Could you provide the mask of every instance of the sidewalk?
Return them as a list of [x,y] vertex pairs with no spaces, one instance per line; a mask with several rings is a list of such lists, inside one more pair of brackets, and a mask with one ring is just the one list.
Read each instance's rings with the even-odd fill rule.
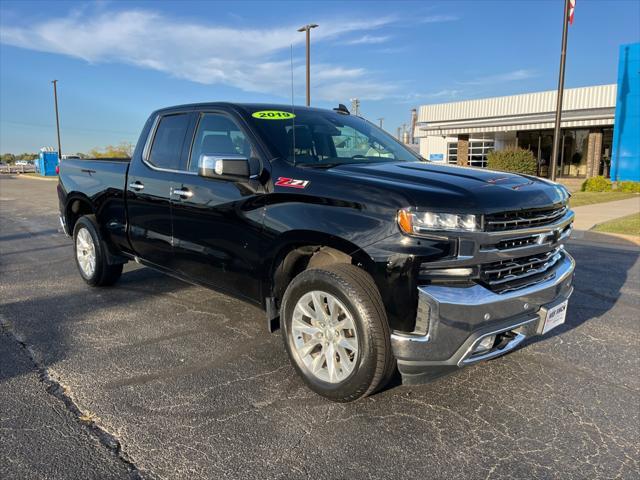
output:
[[618,218],[630,215],[634,213],[640,212],[640,196],[628,199],[596,204],[582,206],[573,208],[576,216],[573,226],[574,230],[589,230],[598,224]]

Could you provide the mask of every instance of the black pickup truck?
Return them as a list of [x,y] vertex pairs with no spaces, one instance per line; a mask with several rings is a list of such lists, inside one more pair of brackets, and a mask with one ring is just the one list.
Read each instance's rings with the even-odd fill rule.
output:
[[335,401],[352,401],[381,389],[398,368],[405,383],[420,383],[457,368],[501,355],[516,348],[525,338],[542,334],[564,322],[575,264],[562,245],[571,232],[574,215],[567,205],[569,194],[563,186],[536,177],[428,163],[382,130],[341,107],[329,110],[278,105],[211,103],[173,107],[156,111],[147,120],[131,161],[63,160],[60,166],[59,196],[61,225],[74,240],[76,261],[82,278],[91,286],[112,285],[121,275],[124,263],[130,260],[255,304],[265,309],[267,328],[281,327],[284,344],[295,369],[312,390]]

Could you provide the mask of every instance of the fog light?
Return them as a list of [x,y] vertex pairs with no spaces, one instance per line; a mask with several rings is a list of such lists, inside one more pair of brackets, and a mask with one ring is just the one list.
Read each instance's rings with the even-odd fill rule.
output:
[[473,353],[479,353],[491,350],[493,347],[495,343],[496,337],[495,335],[489,335],[491,336],[484,337],[476,346]]

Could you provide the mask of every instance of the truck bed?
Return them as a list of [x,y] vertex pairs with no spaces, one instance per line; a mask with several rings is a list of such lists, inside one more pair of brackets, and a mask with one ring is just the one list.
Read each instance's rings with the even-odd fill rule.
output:
[[76,197],[87,199],[91,204],[98,221],[104,228],[103,234],[111,243],[125,249],[129,243],[126,237],[126,220],[125,187],[130,163],[129,159],[110,159],[101,158],[97,159],[63,159],[60,164],[58,192],[62,210],[62,205],[72,205],[71,199]]

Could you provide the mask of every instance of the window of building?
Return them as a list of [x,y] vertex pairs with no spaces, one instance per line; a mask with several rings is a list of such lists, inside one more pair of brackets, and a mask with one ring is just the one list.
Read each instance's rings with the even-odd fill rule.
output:
[[180,164],[182,148],[185,136],[190,120],[189,114],[179,114],[163,116],[158,124],[149,156],[148,162],[159,168],[175,170],[180,169]]
[[452,142],[447,144],[447,160],[449,164],[457,164],[457,149],[458,145],[457,142]]
[[487,155],[489,152],[494,150],[494,140],[490,139],[485,140],[478,140],[470,141],[469,143],[468,166],[486,168],[487,164]]
[[557,175],[571,177],[586,177],[587,169],[587,158],[589,129],[567,129],[562,132],[560,157]]
[[612,154],[613,134],[613,128],[603,128],[603,135],[601,155],[600,171],[599,174],[604,176],[609,177],[610,173],[611,159]]

